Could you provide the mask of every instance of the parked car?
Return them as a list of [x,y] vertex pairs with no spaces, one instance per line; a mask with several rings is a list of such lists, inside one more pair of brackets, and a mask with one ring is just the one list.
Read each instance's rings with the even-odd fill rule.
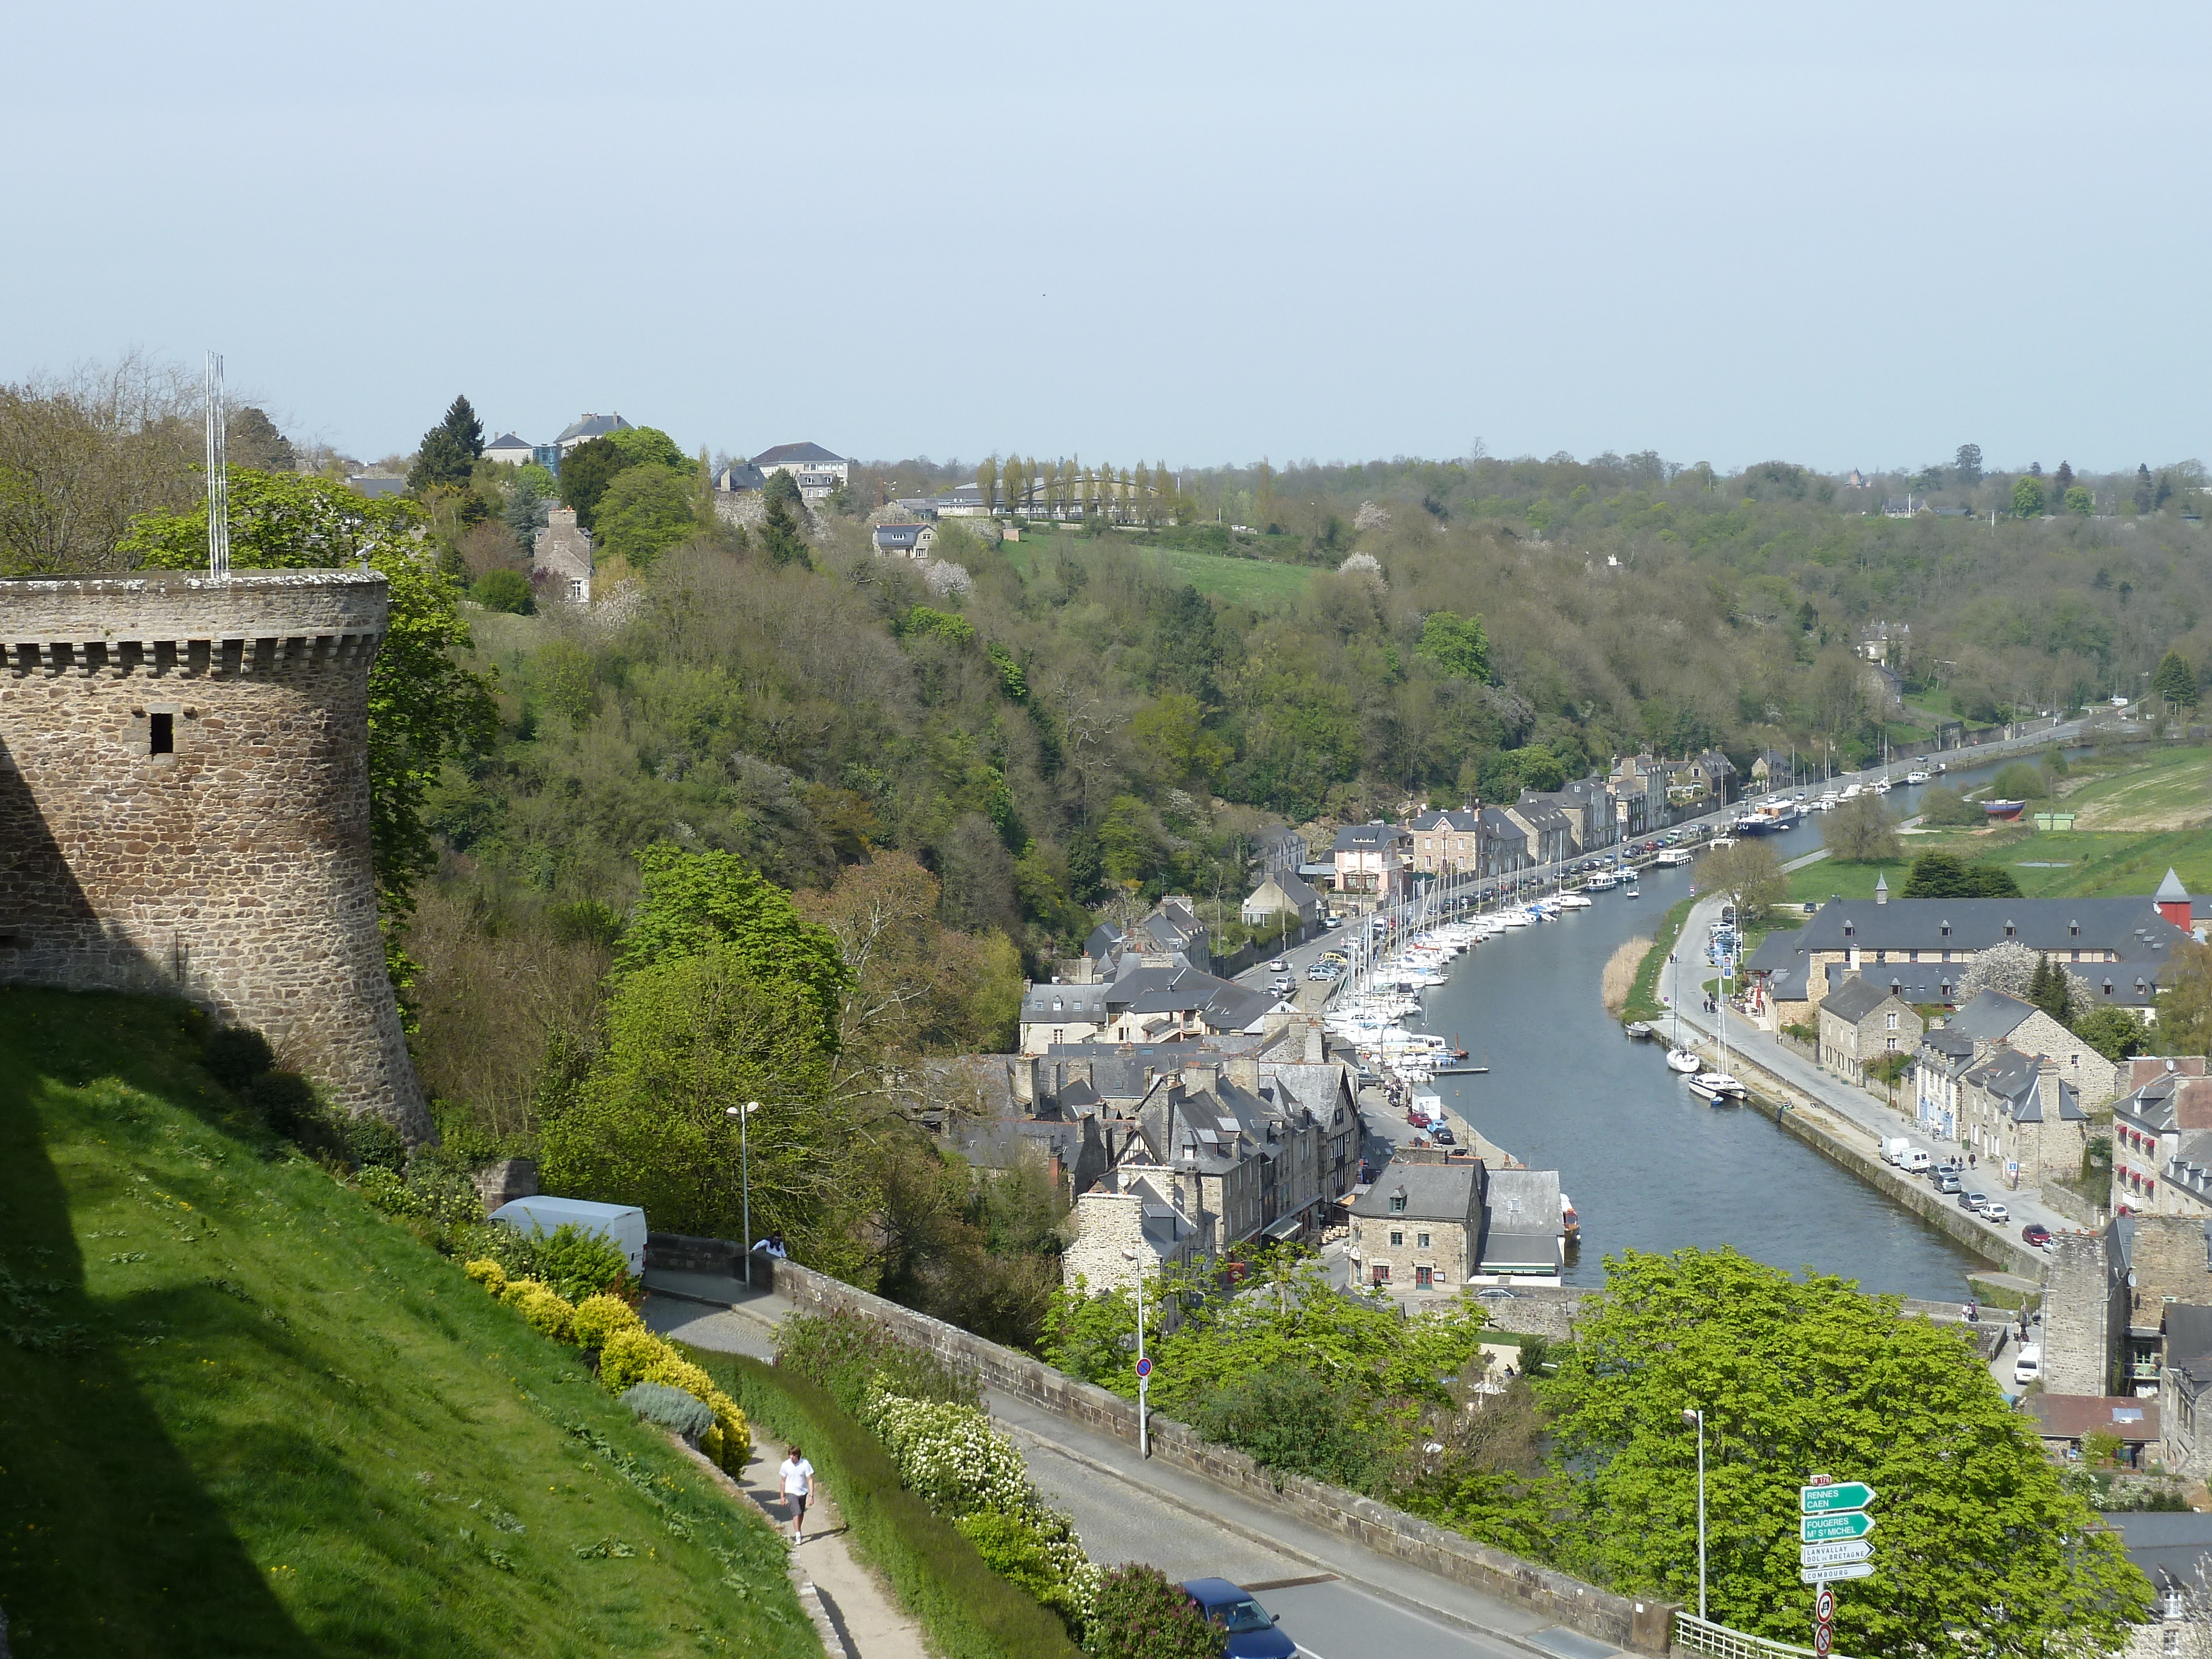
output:
[[1444,1146],[1453,1146],[1456,1144],[1453,1132],[1447,1127],[1438,1126],[1433,1132],[1433,1139],[1437,1144]]
[[1268,964],[1270,971],[1279,973],[1285,971],[1290,967],[1286,959],[1278,959]]
[[1954,1171],[1942,1174],[1935,1177],[1934,1185],[1937,1193],[1955,1194],[1960,1192],[1963,1184],[1960,1176]]
[[2040,1248],[2049,1243],[2052,1237],[2051,1231],[2041,1224],[2031,1222],[2026,1224],[2021,1232],[2023,1242],[2034,1248]]
[[2007,1206],[2001,1201],[1991,1200],[1986,1203],[1979,1212],[1983,1219],[1994,1223],[2007,1223],[2010,1218]]
[[1225,1659],[1292,1659],[1298,1650],[1297,1644],[1279,1629],[1276,1620],[1247,1591],[1222,1578],[1200,1578],[1184,1582],[1181,1588],[1209,1620],[1226,1632]]
[[2014,1379],[2016,1384],[2025,1384],[2040,1380],[2041,1345],[2031,1343],[2022,1346],[2017,1352],[2014,1370]]
[[1962,1193],[1958,1200],[1960,1206],[1978,1214],[1984,1211],[1988,1206],[1990,1201],[1986,1195],[1978,1192]]

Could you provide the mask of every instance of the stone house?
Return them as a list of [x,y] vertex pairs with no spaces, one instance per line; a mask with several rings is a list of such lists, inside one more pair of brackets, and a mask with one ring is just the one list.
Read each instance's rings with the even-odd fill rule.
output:
[[1734,763],[1720,750],[1708,749],[1690,760],[1674,777],[1669,792],[1683,793],[1712,805],[1723,805],[1741,797],[1740,775]]
[[1921,1015],[1898,994],[1862,975],[1852,975],[1823,1001],[1819,1009],[1818,1061],[1825,1069],[1859,1086],[1868,1083],[1867,1065],[1887,1054],[1916,1052],[1925,1023]]
[[2175,950],[2190,937],[2147,897],[1892,899],[1884,891],[1871,900],[1830,900],[1800,929],[1770,934],[1747,968],[1766,980],[1779,1022],[1812,1024],[1811,1010],[1850,974],[1864,973],[1916,1005],[1956,1005],[1966,969],[1981,952],[2000,944],[2023,944],[2084,979],[2099,1001],[2133,1009],[2154,1023],[2157,989],[2172,978]]
[[2074,1086],[2061,1077],[2058,1063],[2043,1054],[2021,1051],[2002,1044],[1964,1074],[1960,1093],[1965,1141],[1986,1169],[1995,1165],[2011,1190],[2078,1176],[2092,1127]]
[[2141,1057],[2120,1063],[2127,1091],[2112,1100],[2113,1197],[2115,1206],[2153,1214],[2212,1216],[2212,1078],[2207,1078],[2207,1058],[2197,1056]]
[[935,526],[924,522],[888,523],[875,526],[872,534],[874,550],[880,555],[896,555],[918,560],[931,556],[936,533]]
[[1154,1044],[1228,1034],[1259,1032],[1265,1017],[1285,1005],[1279,999],[1188,966],[1128,967],[1110,982],[1031,984],[1025,992],[1019,1016],[1020,1041],[1024,1054],[1041,1054],[1054,1045],[1099,1042]]
[[575,509],[558,506],[549,510],[547,525],[537,532],[533,542],[531,585],[538,601],[589,605],[592,598],[593,555],[590,535],[578,526]]
[[2159,1403],[2131,1396],[2068,1395],[2043,1392],[2029,1396],[2022,1408],[2050,1455],[2063,1461],[2080,1458],[2085,1439],[2091,1435],[2109,1436],[2121,1442],[2123,1460],[2130,1468],[2141,1468],[2147,1450],[2154,1453],[2160,1438]]
[[[1645,829],[1655,829],[1664,823],[1683,763],[1656,758],[1648,753],[1619,758],[1608,779],[1616,801],[1626,801],[1632,797],[1642,799],[1642,815]],[[1632,827],[1627,833],[1644,833]],[[1630,816],[1632,826],[1635,815],[1632,811]]]
[[1481,808],[1480,874],[1486,878],[1509,874],[1533,866],[1534,845],[1528,828],[1514,815],[1498,807]]
[[802,499],[811,502],[827,498],[848,480],[850,462],[812,441],[777,445],[752,458],[750,465],[764,477],[777,471],[789,472],[799,489]]
[[1464,1285],[1476,1273],[1488,1171],[1478,1159],[1430,1164],[1393,1164],[1349,1206],[1352,1222],[1348,1254],[1354,1281],[1400,1291]]
[[1467,806],[1458,810],[1428,810],[1414,818],[1411,825],[1413,867],[1418,872],[1443,873],[1480,871],[1482,854],[1482,814],[1479,807]]
[[1513,805],[1503,809],[1506,816],[1520,826],[1527,837],[1529,858],[1537,865],[1555,864],[1572,857],[1576,850],[1575,828],[1567,813],[1559,808],[1555,796],[1525,790]]
[[1984,991],[1940,1024],[1929,1026],[1919,1042],[1915,1074],[1917,1115],[1922,1131],[1932,1136],[1965,1141],[1968,1135],[1965,1090],[1966,1076],[2002,1049],[2051,1056],[2084,1113],[2094,1113],[2112,1098],[2126,1066],[2108,1061],[2057,1021],[2034,1006],[1996,991]]
[[1063,1282],[1073,1287],[1079,1279],[1093,1295],[1120,1288],[1133,1290],[1142,1279],[1158,1279],[1167,1268],[1201,1266],[1214,1255],[1214,1216],[1202,1210],[1194,1216],[1181,1206],[1171,1172],[1152,1166],[1127,1163],[1106,1172],[1076,1198],[1066,1225],[1071,1237],[1062,1255]]
[[1297,876],[1285,871],[1272,871],[1243,902],[1239,918],[1249,927],[1266,926],[1279,915],[1290,915],[1302,926],[1310,926],[1320,919],[1322,903],[1321,894]]
[[1322,1221],[1322,1176],[1327,1158],[1327,1129],[1290,1091],[1260,1091],[1256,1071],[1229,1061],[1188,1061],[1177,1074],[1158,1079],[1136,1110],[1146,1141],[1161,1164],[1170,1168],[1186,1205],[1213,1214],[1218,1249],[1225,1251],[1250,1240],[1296,1238],[1316,1231]]
[[[2105,1516],[2106,1525],[2118,1531],[2129,1559],[2151,1583],[2156,1597],[2151,1618],[2131,1627],[2123,1659],[2174,1659],[2179,1655],[2200,1656],[2212,1642],[2212,1516],[2196,1512],[2121,1512]],[[2166,1446],[2173,1444],[2175,1429],[2161,1403],[2161,1425]]]
[[1574,855],[1583,855],[1618,842],[1622,833],[1613,796],[1602,777],[1594,776],[1569,781],[1560,790],[1540,797],[1554,806],[1568,819]]
[[1750,781],[1763,792],[1794,786],[1792,781],[1798,769],[1796,757],[1787,752],[1771,749],[1763,750],[1754,758],[1750,769]]

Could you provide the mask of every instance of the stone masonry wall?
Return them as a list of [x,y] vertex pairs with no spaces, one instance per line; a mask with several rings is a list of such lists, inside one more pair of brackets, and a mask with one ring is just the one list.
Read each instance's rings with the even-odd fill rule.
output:
[[[265,1033],[283,1064],[307,1072],[348,1111],[379,1113],[415,1139],[430,1129],[385,968],[370,861],[366,676],[387,623],[386,579],[362,570],[241,572],[223,583],[178,572],[112,578],[0,580],[0,981],[178,994]],[[155,752],[166,727],[173,751]]]
[[[1187,1426],[1154,1413],[1148,1423],[1152,1456],[1385,1554],[1527,1606],[1550,1619],[1631,1651],[1657,1656],[1668,1652],[1676,1608],[1670,1603],[1620,1596],[1477,1542],[1355,1493],[1295,1475],[1276,1479],[1247,1455],[1206,1442]],[[880,1321],[903,1340],[927,1349],[975,1376],[982,1384],[1134,1445],[1139,1439],[1135,1404],[1055,1370],[1042,1363],[785,1260],[769,1262],[773,1290],[805,1313],[846,1309]],[[655,1233],[647,1238],[647,1268],[731,1273],[736,1261],[733,1243]]]
[[2043,1374],[2045,1390],[2054,1394],[2102,1395],[2109,1392],[2118,1334],[2113,1328],[2113,1288],[2107,1239],[2104,1234],[2059,1234],[2050,1248],[2043,1306]]

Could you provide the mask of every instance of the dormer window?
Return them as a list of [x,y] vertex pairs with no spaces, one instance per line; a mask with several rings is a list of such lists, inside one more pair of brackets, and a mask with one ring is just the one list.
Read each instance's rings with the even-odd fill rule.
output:
[[2016,937],[2016,927],[2011,920],[2008,919],[2004,925],[2004,933],[2006,938],[2010,939]]
[[1946,920],[1939,923],[1941,935],[1946,938],[1949,937],[1952,932],[1951,924]]
[[2081,928],[2078,921],[2069,921],[2069,936],[2076,937],[2080,935]]
[[1407,1194],[1401,1189],[1393,1193],[1389,1198],[1389,1210],[1392,1214],[1403,1214],[1407,1208]]
[[1847,920],[1844,923],[1843,932],[1845,937],[1852,937],[1855,933],[1855,927],[1853,923]]

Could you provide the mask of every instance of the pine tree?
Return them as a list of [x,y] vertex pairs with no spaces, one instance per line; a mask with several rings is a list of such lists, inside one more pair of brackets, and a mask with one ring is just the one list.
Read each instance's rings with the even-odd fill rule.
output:
[[471,464],[482,456],[484,447],[483,428],[465,395],[459,395],[449,407],[441,424],[453,437],[459,447],[465,451]]
[[2170,706],[2178,708],[2194,708],[2198,701],[2198,691],[2195,676],[2185,659],[2176,650],[2169,649],[2160,659],[2152,677],[2152,690]]
[[2154,488],[2147,464],[2139,464],[2133,498],[2137,513],[2147,514],[2154,509]]
[[2063,459],[2054,478],[2057,495],[2063,498],[2065,491],[2073,485],[2075,476],[2069,462]]
[[2031,1004],[2047,1012],[2051,975],[2051,963],[2048,956],[2039,954],[2027,988],[2027,1000]]

